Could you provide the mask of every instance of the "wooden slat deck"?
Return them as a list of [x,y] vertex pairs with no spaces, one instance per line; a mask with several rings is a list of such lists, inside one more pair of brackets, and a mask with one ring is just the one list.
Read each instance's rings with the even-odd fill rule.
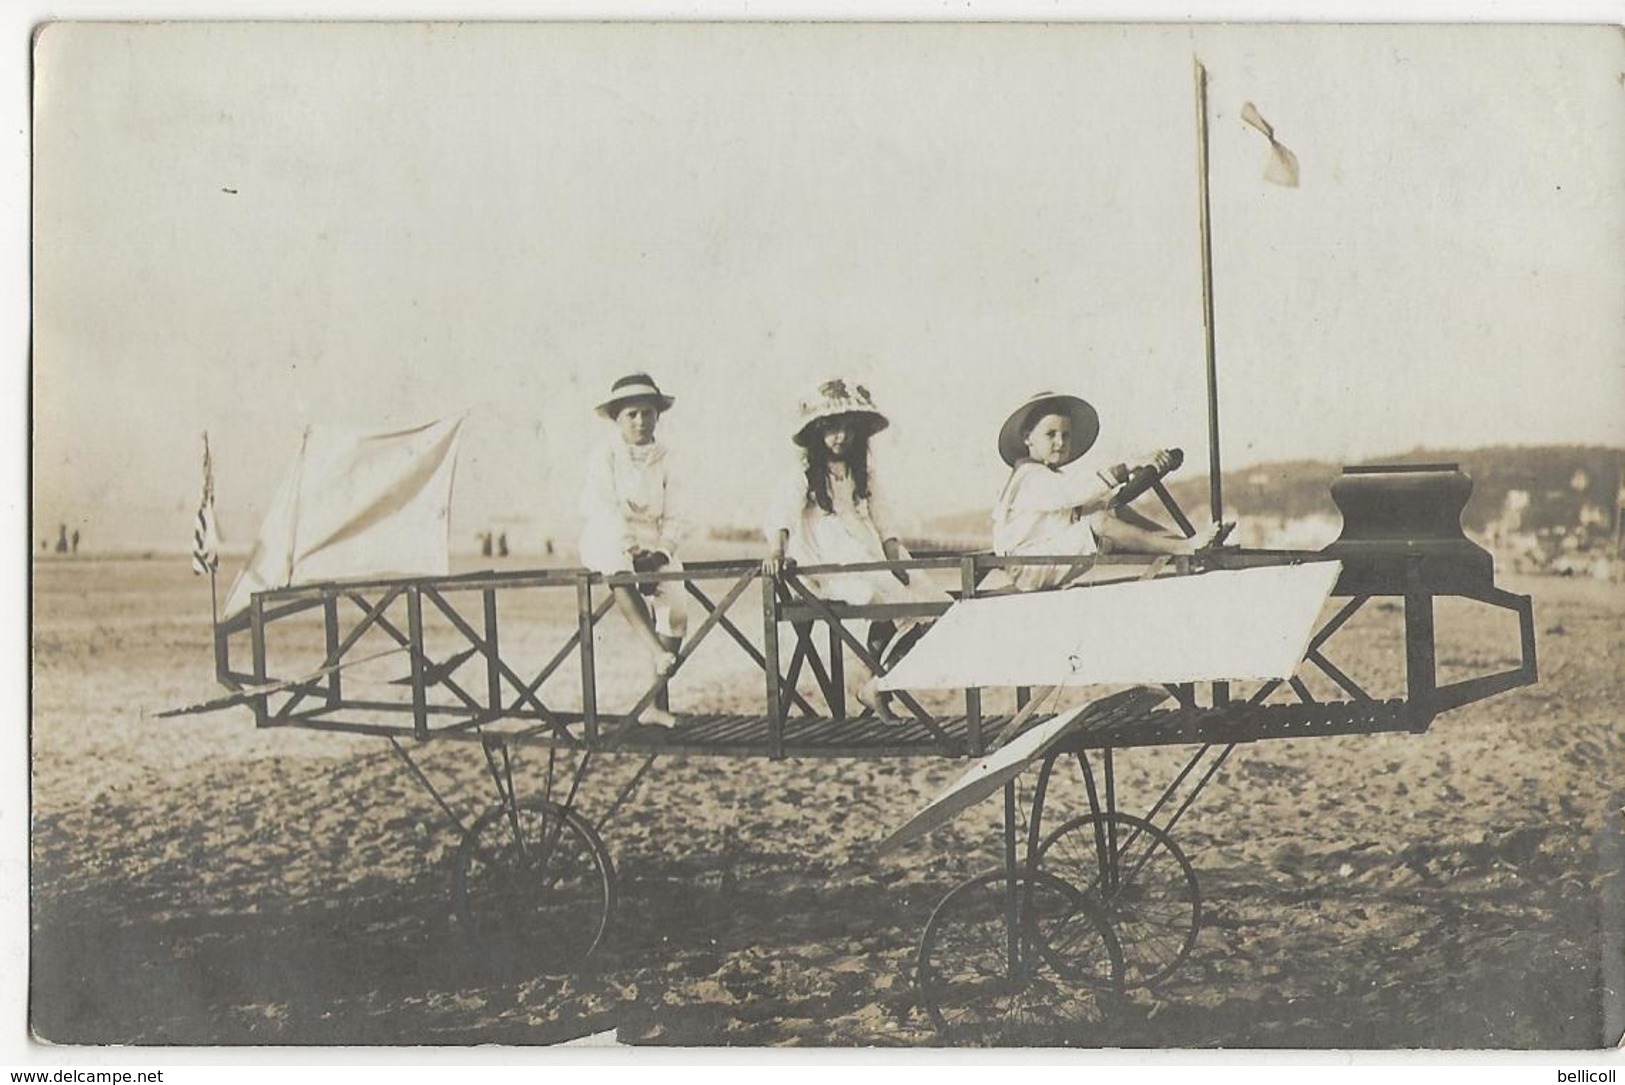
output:
[[1278,739],[1425,730],[1428,720],[1413,716],[1403,699],[1300,704],[1296,703],[1255,705],[1239,702],[1221,708],[1157,709],[1133,718],[1085,729],[1065,741],[1069,748],[1131,747],[1198,744],[1224,745]]
[[[951,749],[916,720],[888,722],[872,718],[839,720],[824,718],[795,718],[784,721],[784,756],[789,757],[843,757],[866,758],[901,756],[968,756],[965,717],[937,718],[936,725],[950,735]],[[770,722],[767,718],[730,715],[678,715],[678,726],[671,730],[640,725],[624,728],[620,722],[604,725],[607,746],[617,750],[708,756],[766,757],[770,750]]]
[[[1158,708],[1080,728],[1062,741],[1067,750],[1203,744],[1223,745],[1278,739],[1424,730],[1427,718],[1412,716],[1402,699],[1321,703],[1251,705],[1239,702],[1220,708]],[[943,716],[933,721],[950,739],[946,744],[915,720],[791,718],[784,722],[784,756],[830,758],[933,757],[962,758],[970,756],[966,716]],[[771,722],[765,717],[734,714],[680,715],[677,728],[667,730],[600,716],[598,748],[618,751],[702,756],[771,757]],[[472,741],[492,736],[532,745],[583,745],[580,715],[560,714],[571,738],[567,743],[554,728],[512,719],[448,730],[431,729],[428,739]],[[279,725],[378,735],[412,736],[410,725],[344,720],[339,713],[313,712]],[[983,717],[983,734],[989,748],[998,744],[1011,716]],[[1028,727],[1052,717],[1040,715],[1030,719]]]

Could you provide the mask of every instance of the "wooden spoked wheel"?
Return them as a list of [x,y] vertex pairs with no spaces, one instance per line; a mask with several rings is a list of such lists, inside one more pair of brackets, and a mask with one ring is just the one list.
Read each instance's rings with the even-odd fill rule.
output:
[[502,805],[490,809],[465,833],[457,855],[455,882],[455,913],[485,961],[503,974],[562,974],[576,969],[601,942],[614,910],[616,893],[613,866],[602,841],[590,824],[573,811],[546,800],[526,800],[513,807]]
[[[995,870],[974,877],[946,894],[930,917],[919,945],[916,976],[921,1002],[940,1036],[952,1043],[995,1045],[1026,1043],[1060,1044],[1094,1041],[1087,1027],[1102,1020],[1106,1003],[1120,981],[1122,966],[1114,935],[1087,896],[1060,879],[1043,873],[1017,873],[1013,887],[1006,871]],[[1066,965],[1066,976],[1054,966],[1057,961]]]
[[1201,922],[1201,898],[1195,873],[1187,858],[1164,831],[1137,817],[1115,812],[1084,815],[1067,822],[1043,838],[1032,861],[1036,869],[1083,891],[1097,903],[1100,914],[1110,926],[1122,952],[1125,987],[1148,986],[1159,982],[1176,970],[1193,948]]

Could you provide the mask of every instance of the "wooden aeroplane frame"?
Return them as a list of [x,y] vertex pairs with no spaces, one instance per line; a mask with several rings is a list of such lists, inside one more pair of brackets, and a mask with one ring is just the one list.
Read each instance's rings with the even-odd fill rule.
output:
[[[802,568],[770,581],[755,562],[698,562],[680,571],[603,576],[583,569],[541,570],[318,583],[256,593],[247,609],[215,626],[216,678],[250,704],[260,727],[292,726],[397,738],[484,740],[489,728],[511,742],[553,742],[575,748],[658,749],[662,752],[766,757],[981,756],[1012,717],[983,714],[980,689],[963,690],[964,713],[949,717],[934,716],[906,692],[896,695],[914,721],[888,725],[880,743],[873,732],[848,727],[853,740],[843,741],[838,730],[795,725],[850,722],[843,690],[846,657],[879,667],[867,645],[846,627],[849,622],[936,617],[950,604],[843,604],[820,599],[803,583],[802,576],[890,569],[887,563]],[[659,690],[654,682],[625,714],[600,712],[593,631],[613,605],[609,594],[596,588],[678,581],[706,614],[679,652],[678,670],[712,632],[721,628],[764,674],[763,710],[756,728],[717,726],[710,716],[693,716],[675,733],[635,726]],[[1407,686],[1400,729],[1424,731],[1436,714],[1537,680],[1532,606],[1528,597],[1493,588],[1439,592],[1418,584],[1399,592],[1333,593],[1347,600],[1312,638],[1305,658],[1359,706],[1375,700],[1324,653],[1327,642],[1373,598],[1391,593],[1403,599]],[[1521,657],[1516,669],[1439,685],[1435,674],[1434,599],[1446,595],[1471,599],[1518,615]],[[1191,684],[1167,687],[1185,715],[1114,735],[1113,745],[1175,744],[1215,736],[1243,743],[1313,725],[1292,715],[1234,711],[1227,686],[1218,682],[1205,710]],[[503,655],[498,594],[521,589],[571,590],[576,602],[576,630],[534,675],[524,678]],[[397,702],[346,697],[343,676],[364,633],[380,629],[408,656],[410,695]],[[321,665],[301,679],[278,679],[268,672],[269,631],[279,621],[320,609],[327,649]],[[1018,565],[1078,561],[1075,557],[1000,557],[978,554],[923,555],[896,564],[912,572],[954,570],[961,581],[958,598],[975,598],[986,572]],[[1197,558],[1175,557],[1162,571],[1167,575],[1323,560],[1316,552],[1221,550]],[[581,679],[579,709],[554,709],[538,692],[574,655]],[[424,645],[425,614],[431,607],[467,640],[450,660],[434,660]],[[754,582],[759,590],[763,647],[754,645],[728,613]],[[1095,584],[1137,579],[1147,566],[1143,557],[1102,555],[1089,560],[1098,570],[1122,566],[1124,576],[1099,579]],[[1284,684],[1306,705],[1317,703],[1300,678],[1266,683],[1243,704],[1254,710]],[[453,674],[477,659],[484,662],[483,696],[462,687]],[[803,668],[809,669],[827,708],[822,716],[797,685]],[[233,669],[231,641],[247,636],[251,669]],[[453,601],[478,593],[480,628]],[[436,686],[451,692],[461,705],[430,704],[429,693]],[[779,636],[781,625],[790,624],[796,643],[786,658]],[[360,611],[360,619],[345,627],[345,603]],[[724,582],[726,591],[714,599],[704,587]],[[814,642],[819,627],[827,631],[827,651]],[[1368,730],[1351,719],[1349,730]]]
[[[535,570],[310,584],[258,593],[246,611],[216,625],[216,676],[252,706],[259,727],[294,727],[385,737],[463,836],[455,882],[459,915],[479,939],[480,918],[468,868],[484,848],[479,833],[509,833],[523,847],[522,815],[540,820],[543,834],[570,833],[603,885],[586,897],[599,914],[580,937],[589,952],[604,934],[615,897],[615,874],[599,834],[660,754],[738,757],[978,757],[1046,718],[1028,689],[1017,689],[1014,715],[985,714],[980,689],[962,690],[963,713],[933,714],[906,692],[896,698],[907,717],[894,723],[848,714],[843,684],[848,659],[880,665],[848,623],[934,617],[949,603],[854,606],[817,598],[802,576],[891,569],[888,563],[794,569],[774,580],[754,561],[697,562],[680,571],[605,576],[582,569]],[[1437,591],[1414,564],[1393,583],[1334,591],[1344,602],[1315,632],[1304,658],[1347,699],[1318,701],[1301,677],[1263,683],[1242,699],[1225,683],[1167,685],[1172,707],[1098,720],[1071,733],[1043,757],[1028,809],[1021,809],[1014,781],[1004,785],[1004,863],[950,891],[926,925],[915,976],[924,1006],[943,1035],[982,1038],[997,1006],[952,1006],[956,980],[944,977],[942,930],[981,895],[1001,886],[1006,965],[1013,976],[1047,970],[1111,990],[1160,982],[1184,960],[1200,928],[1200,897],[1194,873],[1171,832],[1239,744],[1271,739],[1425,730],[1440,712],[1537,680],[1531,599],[1485,585]],[[686,715],[673,732],[636,723],[660,688],[657,679],[626,713],[605,713],[599,705],[594,629],[614,605],[608,587],[678,582],[704,615],[681,648],[676,674],[704,640],[720,628],[762,672],[764,712],[755,716]],[[1434,601],[1445,594],[1473,599],[1517,615],[1521,661],[1512,670],[1439,685],[1436,674]],[[1374,698],[1327,655],[1327,643],[1379,594],[1401,599],[1405,645],[1405,694],[1397,698]],[[542,665],[527,677],[503,652],[501,594],[525,588],[572,593],[575,629]],[[477,825],[465,827],[410,756],[413,745],[445,740],[481,743],[498,802]],[[1133,880],[1149,860],[1171,868],[1185,932],[1175,950],[1157,953],[1134,942],[1113,893]],[[1120,811],[1114,769],[1118,750],[1155,745],[1194,745],[1194,752],[1143,815]],[[344,673],[370,630],[381,631],[408,659],[406,691],[397,702],[357,698],[346,692]],[[299,680],[278,680],[268,672],[268,645],[277,622],[319,610],[325,651],[322,666]],[[1021,558],[935,553],[909,558],[900,567],[958,578],[958,598],[975,598],[993,569],[1078,561],[1070,556]],[[646,761],[595,824],[575,811],[581,783],[598,753],[642,753]],[[1323,560],[1317,552],[1222,549],[1154,564],[1150,571],[1172,576]],[[1040,897],[1068,900],[1068,923],[1087,926],[1092,954],[1110,960],[1103,970],[1068,960],[1039,929]],[[1090,809],[1044,833],[1045,798],[1058,767],[1076,761]],[[1067,834],[1093,838],[1099,867],[1085,900],[1051,870]],[[526,799],[514,777],[511,749],[529,744],[548,748],[546,781],[539,799]],[[1100,555],[1087,562],[1095,584],[1140,579],[1149,573],[1144,557]],[[572,663],[580,673],[579,707],[559,708],[540,696],[546,681]],[[424,638],[427,614],[438,614],[466,643],[443,659],[432,658]],[[755,586],[762,644],[758,647],[729,614]],[[247,638],[249,670],[233,669],[233,642]],[[573,760],[567,795],[559,765],[560,754]],[[477,675],[466,689],[456,675],[466,667]],[[817,687],[810,695],[800,688],[804,669]],[[1292,703],[1269,702],[1278,691],[1294,695]],[[785,624],[794,638],[788,652],[780,639]],[[436,689],[456,703],[431,703]]]

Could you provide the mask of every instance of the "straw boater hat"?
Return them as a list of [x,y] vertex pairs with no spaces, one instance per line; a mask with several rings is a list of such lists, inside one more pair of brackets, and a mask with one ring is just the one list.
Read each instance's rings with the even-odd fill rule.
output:
[[876,407],[869,392],[863,385],[848,380],[836,378],[822,382],[799,403],[797,432],[792,436],[796,444],[806,447],[810,439],[810,428],[821,420],[837,417],[846,417],[870,436],[888,427],[889,421]]
[[998,439],[999,453],[1006,463],[1013,467],[1028,456],[1023,430],[1030,430],[1029,421],[1035,422],[1045,414],[1060,414],[1070,418],[1072,425],[1072,440],[1065,463],[1070,463],[1086,453],[1098,438],[1100,423],[1096,409],[1080,397],[1052,392],[1043,392],[1031,397],[1011,414],[1001,428]]
[[642,398],[653,399],[662,413],[671,408],[674,403],[674,397],[663,394],[650,376],[645,373],[634,373],[616,380],[612,387],[610,397],[596,408],[597,412],[607,418],[613,419],[618,412],[619,407],[627,401]]

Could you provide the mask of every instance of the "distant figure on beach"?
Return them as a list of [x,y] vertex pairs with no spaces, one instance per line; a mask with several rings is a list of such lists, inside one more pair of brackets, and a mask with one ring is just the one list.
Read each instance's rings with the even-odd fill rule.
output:
[[80,532],[77,528],[72,531],[70,538],[70,549],[72,553],[76,554],[79,547],[80,539]]
[[498,535],[496,552],[498,557],[505,557],[509,556],[509,546],[506,534],[507,533],[503,532]]
[[56,553],[61,554],[69,553],[69,544],[66,524],[60,524],[59,531],[55,547]]
[[[596,408],[599,414],[613,423],[616,432],[589,453],[581,502],[585,524],[580,542],[581,563],[602,574],[681,570],[678,550],[689,528],[683,512],[679,486],[665,446],[654,439],[660,418],[674,403],[646,373],[635,373],[615,380],[610,397]],[[618,585],[611,589],[618,609],[645,642],[660,686],[652,706],[641,715],[644,723],[667,727],[675,726],[664,679],[677,666],[677,654],[687,630],[687,611],[679,581],[657,581],[636,586]]]
[[480,543],[480,548],[481,556],[486,557],[492,556],[492,534],[487,531],[477,533]]

